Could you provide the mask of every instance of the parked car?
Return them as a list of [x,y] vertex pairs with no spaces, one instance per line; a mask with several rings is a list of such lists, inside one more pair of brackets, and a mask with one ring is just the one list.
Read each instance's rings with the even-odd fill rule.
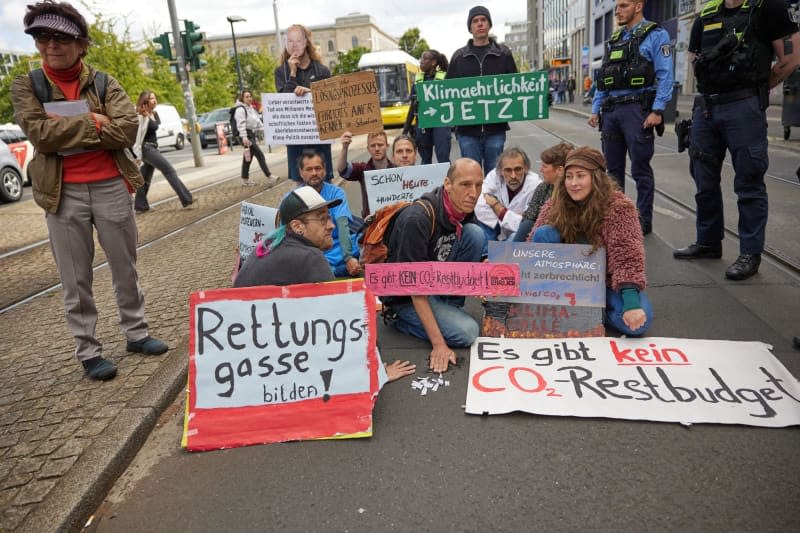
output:
[[158,143],[160,148],[173,147],[177,150],[184,149],[185,137],[183,122],[176,108],[169,104],[157,104],[155,110],[158,115],[161,122],[157,134]]
[[0,140],[4,141],[16,158],[22,173],[22,177],[24,185],[30,185],[31,181],[27,173],[28,164],[33,157],[34,149],[32,145],[25,134],[18,125],[10,123],[0,126]]
[[23,187],[22,172],[16,158],[6,143],[0,140],[0,201],[9,202],[17,201],[21,199],[23,191]]
[[232,137],[230,133],[230,120],[229,107],[216,109],[203,115],[197,120],[200,127],[199,137],[202,148],[217,145],[216,124],[222,123],[224,128],[224,134],[228,141],[228,146],[232,145]]

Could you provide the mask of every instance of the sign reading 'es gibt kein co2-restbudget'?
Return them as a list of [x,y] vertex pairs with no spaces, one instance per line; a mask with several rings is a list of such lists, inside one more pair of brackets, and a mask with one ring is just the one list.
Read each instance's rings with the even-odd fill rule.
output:
[[424,128],[482,124],[540,119],[548,118],[547,96],[549,88],[546,71],[428,81],[417,85],[417,96],[419,104],[418,121],[420,127]]

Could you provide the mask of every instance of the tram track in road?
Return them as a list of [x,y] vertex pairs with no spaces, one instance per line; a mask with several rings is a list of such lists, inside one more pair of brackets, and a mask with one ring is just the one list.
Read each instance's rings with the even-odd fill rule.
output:
[[[767,243],[763,255],[796,277],[800,277],[800,260],[783,253]],[[688,216],[692,218],[696,217],[696,209],[693,203],[689,203],[678,196],[669,192],[658,185],[658,180],[656,180],[655,192],[657,196],[668,202]],[[559,140],[578,145],[583,144],[578,140],[562,134],[549,127],[538,124],[536,126]],[[777,182],[787,184],[791,187],[800,190],[800,183],[795,179],[789,179],[767,172],[766,177]],[[656,142],[656,147],[662,149],[670,154],[678,154],[677,149],[672,145]],[[726,224],[725,229],[726,235],[738,241],[739,237],[738,231]],[[732,170],[732,165],[725,159],[724,166]],[[626,170],[626,176],[633,184],[631,175]],[[731,201],[735,203],[735,199],[726,198],[726,201]],[[780,148],[795,153],[792,149]],[[688,160],[686,173],[688,177]]]
[[[192,190],[199,203],[198,208],[182,209],[176,196],[172,195],[161,200],[151,203],[151,211],[143,215],[137,215],[137,225],[139,229],[140,243],[137,247],[139,251],[232,209],[239,209],[240,203],[269,189],[265,186],[245,187],[240,186],[240,178],[236,176],[198,187]],[[36,298],[50,294],[61,286],[58,273],[49,246],[49,240],[45,239],[8,251],[0,256],[0,271],[6,274],[0,282],[0,315]],[[93,270],[98,270],[108,265],[101,247],[97,246]],[[174,209],[169,208],[170,203],[175,205]],[[282,184],[284,180],[275,185]]]

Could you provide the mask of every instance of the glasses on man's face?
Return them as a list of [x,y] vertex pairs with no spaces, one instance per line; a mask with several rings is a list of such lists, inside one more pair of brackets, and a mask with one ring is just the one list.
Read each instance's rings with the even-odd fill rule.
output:
[[40,44],[48,44],[51,40],[59,44],[68,44],[74,42],[77,38],[75,36],[58,32],[38,32],[33,34],[33,37],[36,42]]
[[332,221],[332,219],[330,215],[322,215],[324,216],[310,217],[305,217],[305,222],[307,223],[311,221],[315,221],[318,222],[323,225],[327,225],[327,223]]

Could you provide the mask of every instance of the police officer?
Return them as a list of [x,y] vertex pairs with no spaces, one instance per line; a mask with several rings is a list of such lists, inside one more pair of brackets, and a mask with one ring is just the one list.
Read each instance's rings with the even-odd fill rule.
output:
[[606,44],[602,66],[596,78],[597,87],[592,104],[592,113],[587,123],[594,128],[600,123],[602,147],[608,166],[608,172],[625,191],[626,151],[631,160],[631,173],[637,187],[637,204],[642,231],[645,236],[652,231],[652,218],[654,191],[654,176],[650,162],[654,152],[654,127],[663,128],[663,111],[672,97],[673,75],[672,49],[667,31],[644,19],[644,0],[616,0],[615,15],[619,28]]
[[[420,128],[418,124],[419,119],[418,112],[417,88],[423,81],[440,80],[445,79],[449,63],[446,56],[435,50],[428,49],[420,57],[420,72],[416,73],[411,93],[411,105],[402,134],[410,135],[413,129],[415,142],[416,142],[422,165],[431,164],[434,152],[438,163],[449,162],[451,147],[451,132],[449,127],[427,128]],[[412,125],[416,119],[416,126]]]
[[[693,63],[699,91],[694,103],[690,147],[690,170],[696,185],[697,235],[695,244],[673,251],[676,259],[721,258],[724,226],[721,186],[721,169],[726,150],[730,152],[734,170],[733,187],[737,196],[740,256],[725,272],[726,279],[745,280],[758,272],[765,240],[765,230],[768,213],[768,202],[764,176],[768,166],[767,125],[765,111],[768,104],[769,91],[792,73],[800,62],[800,36],[797,25],[790,18],[785,0],[710,0],[704,7],[692,27],[689,45],[690,59]],[[778,60],[772,65],[774,55]]]

